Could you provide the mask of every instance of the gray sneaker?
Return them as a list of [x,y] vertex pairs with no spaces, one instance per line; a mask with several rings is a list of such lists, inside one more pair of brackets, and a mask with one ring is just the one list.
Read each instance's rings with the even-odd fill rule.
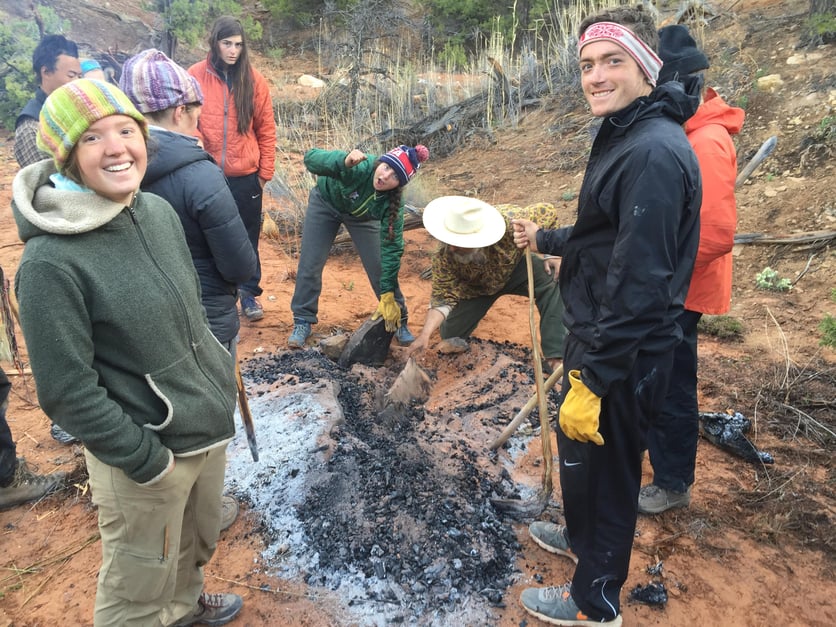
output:
[[311,333],[311,325],[308,321],[298,320],[294,322],[294,327],[292,332],[288,339],[287,343],[290,348],[297,348],[295,349],[303,348],[307,339]]
[[638,500],[638,512],[644,514],[656,514],[661,513],[670,509],[687,507],[690,503],[690,487],[683,493],[665,489],[655,485],[651,484],[641,488]]
[[0,487],[0,509],[3,509],[39,499],[54,491],[62,486],[67,475],[65,472],[57,472],[46,475],[39,475],[34,473],[23,458],[18,458],[14,479],[8,487]]
[[172,627],[185,627],[197,624],[214,626],[227,624],[233,620],[241,610],[243,603],[242,597],[238,595],[229,593],[208,594],[204,592],[200,596],[193,612],[176,622]]
[[577,564],[578,560],[577,556],[571,551],[565,526],[545,521],[533,521],[529,527],[529,533],[532,539],[540,546],[550,552],[567,557]]
[[592,620],[580,610],[572,598],[569,583],[562,586],[543,588],[528,588],[523,591],[520,598],[521,603],[525,610],[540,619],[550,624],[566,626],[578,625],[591,627],[605,625],[616,627],[622,625],[622,618],[620,614],[608,621],[600,621]]

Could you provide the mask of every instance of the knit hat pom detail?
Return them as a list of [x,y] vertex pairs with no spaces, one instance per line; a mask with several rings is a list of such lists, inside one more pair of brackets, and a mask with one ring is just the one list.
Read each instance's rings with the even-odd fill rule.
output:
[[429,149],[423,145],[419,144],[415,146],[415,152],[419,163],[423,163],[429,159]]

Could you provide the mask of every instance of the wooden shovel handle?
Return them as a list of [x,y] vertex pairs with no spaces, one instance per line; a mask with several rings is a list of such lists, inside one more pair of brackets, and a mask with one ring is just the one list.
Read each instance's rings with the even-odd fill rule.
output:
[[[496,450],[504,444],[519,427],[521,424],[529,415],[538,402],[538,394],[535,392],[496,439],[490,445],[490,450]],[[549,375],[544,384],[544,389],[546,392],[554,386],[558,379],[562,378],[563,374],[563,364],[561,364]]]

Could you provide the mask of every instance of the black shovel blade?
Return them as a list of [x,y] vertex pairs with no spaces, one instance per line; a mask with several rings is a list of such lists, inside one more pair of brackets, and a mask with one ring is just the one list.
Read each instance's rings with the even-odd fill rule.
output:
[[385,330],[385,322],[382,317],[377,320],[367,320],[354,332],[346,345],[338,361],[340,366],[347,367],[355,363],[359,363],[375,367],[382,366],[389,352],[389,348],[395,332]]

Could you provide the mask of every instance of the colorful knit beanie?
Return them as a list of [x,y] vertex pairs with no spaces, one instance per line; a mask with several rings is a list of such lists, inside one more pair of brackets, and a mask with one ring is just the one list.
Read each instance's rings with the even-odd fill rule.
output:
[[380,161],[390,166],[394,171],[399,181],[400,186],[405,186],[418,170],[421,164],[429,158],[429,151],[427,147],[419,144],[413,148],[403,145],[393,149],[380,157]]
[[129,116],[138,122],[143,133],[147,138],[147,124],[143,116],[123,92],[116,87],[102,81],[87,79],[77,79],[58,88],[48,96],[41,110],[37,144],[40,149],[51,154],[59,171],[63,171],[68,157],[77,142],[92,124],[105,117],[118,114]]
[[160,51],[154,48],[145,50],[130,58],[124,63],[119,83],[120,87],[142,113],[158,112],[176,106],[203,103],[203,95],[197,80],[184,69]]

